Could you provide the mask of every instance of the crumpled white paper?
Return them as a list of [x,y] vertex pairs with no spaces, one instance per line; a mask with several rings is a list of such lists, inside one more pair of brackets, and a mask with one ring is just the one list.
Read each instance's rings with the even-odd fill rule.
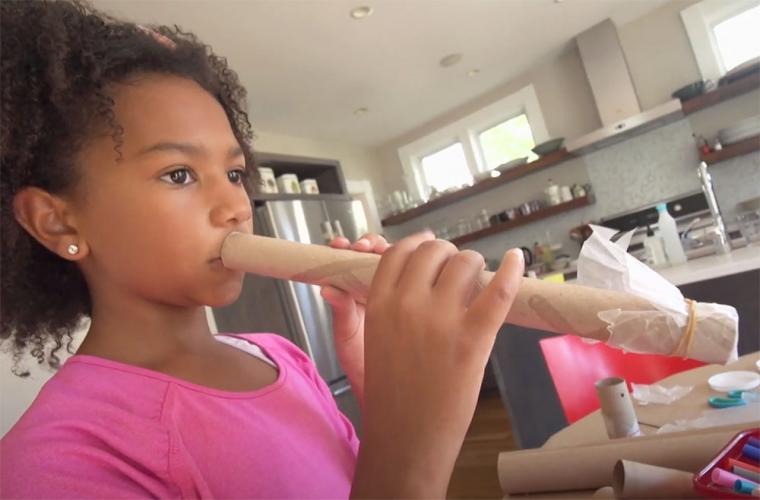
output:
[[[681,292],[663,277],[626,251],[634,231],[626,232],[616,243],[610,241],[616,230],[592,225],[593,232],[583,245],[578,260],[578,281],[581,285],[620,291],[639,296],[649,301],[656,310],[638,311],[608,310],[599,312],[598,317],[607,323],[610,336],[607,343],[631,352],[672,355],[677,347],[688,321],[688,307]],[[697,318],[694,335],[688,357],[710,363],[726,363],[737,359],[738,317],[735,308],[720,304],[696,303]]]
[[748,403],[747,405],[729,408],[704,410],[700,417],[693,419],[681,419],[664,425],[657,430],[655,434],[661,434],[673,432],[679,432],[694,429],[698,429],[739,424],[747,424],[757,422],[757,417],[760,413],[760,403]]
[[650,403],[657,404],[667,405],[687,395],[693,388],[693,386],[684,386],[676,385],[669,388],[659,384],[648,385],[644,384],[638,384],[632,383],[632,396],[642,406]]

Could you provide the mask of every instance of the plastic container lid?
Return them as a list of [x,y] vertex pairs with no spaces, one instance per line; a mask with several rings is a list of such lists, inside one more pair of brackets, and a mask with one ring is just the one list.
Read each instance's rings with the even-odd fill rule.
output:
[[739,390],[750,390],[760,386],[760,374],[749,371],[731,371],[717,374],[708,379],[709,386],[714,390],[720,392],[729,392]]

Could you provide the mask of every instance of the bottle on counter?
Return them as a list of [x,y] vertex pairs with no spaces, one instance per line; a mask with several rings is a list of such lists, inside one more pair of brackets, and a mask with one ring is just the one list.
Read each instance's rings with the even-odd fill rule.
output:
[[535,264],[539,264],[543,268],[544,263],[543,254],[543,249],[541,245],[536,241],[533,246],[532,250],[533,262]]
[[661,203],[656,206],[659,215],[658,226],[664,245],[667,258],[671,265],[675,265],[683,263],[687,260],[685,253],[681,244],[680,238],[674,218],[669,214],[665,203]]
[[660,236],[655,234],[651,227],[647,224],[646,237],[643,243],[645,248],[647,265],[648,264],[654,267],[663,265],[667,263],[667,259],[663,242]]

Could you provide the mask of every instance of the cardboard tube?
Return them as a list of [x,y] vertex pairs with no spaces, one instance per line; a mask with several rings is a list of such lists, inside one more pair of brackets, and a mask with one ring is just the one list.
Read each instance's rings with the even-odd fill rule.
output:
[[618,460],[622,459],[675,469],[693,473],[704,467],[739,431],[760,426],[760,421],[727,426],[647,436],[617,439],[592,444],[550,449],[533,449],[500,453],[498,460],[498,475],[504,494],[559,491],[590,490],[610,485],[614,466]]
[[597,381],[595,386],[600,402],[601,413],[604,419],[608,437],[613,439],[636,436],[641,434],[638,422],[625,379],[615,377],[611,377]]
[[699,498],[693,487],[693,473],[664,467],[660,467],[626,460],[619,460],[614,467],[612,483],[616,498],[624,499],[675,498]]
[[[241,233],[230,233],[222,244],[221,257],[225,267],[265,276],[317,285],[331,285],[350,293],[357,302],[365,303],[371,281],[380,259],[380,255],[332,248],[324,245],[305,244],[286,240]],[[614,309],[629,311],[657,311],[655,307],[645,299],[624,292],[523,278],[516,298],[505,322],[526,327],[562,334],[573,334],[606,342],[609,337],[607,323],[598,317],[598,312]],[[494,273],[482,270],[476,287],[482,289],[492,278]],[[727,362],[728,360],[702,359],[707,362]]]

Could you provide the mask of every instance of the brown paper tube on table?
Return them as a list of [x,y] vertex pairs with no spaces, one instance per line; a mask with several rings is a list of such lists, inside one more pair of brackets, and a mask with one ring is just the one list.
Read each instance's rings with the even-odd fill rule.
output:
[[498,460],[498,475],[504,494],[583,490],[591,490],[610,485],[612,481],[612,472],[617,461],[623,459],[690,472],[696,472],[706,465],[738,431],[759,426],[759,421],[726,426],[673,433],[618,439],[591,444],[560,448],[534,449],[500,453]]
[[669,468],[655,466],[626,460],[620,460],[615,464],[612,481],[615,497],[622,499],[676,498],[699,498],[693,487],[693,473]]
[[[222,244],[221,257],[225,267],[269,277],[319,285],[330,285],[350,293],[357,302],[365,303],[373,276],[380,259],[380,255],[333,248],[324,245],[306,244],[281,239],[242,233],[230,233]],[[619,309],[626,311],[652,311],[656,309],[649,301],[628,293],[576,285],[555,283],[523,277],[519,290],[505,322],[526,327],[562,334],[572,334],[605,342],[609,337],[607,324],[597,316],[600,311]],[[483,270],[480,275],[476,287],[481,289],[489,283],[494,273]],[[712,358],[705,362],[717,362]]]
[[614,439],[640,435],[640,429],[631,398],[628,392],[626,381],[618,377],[609,377],[596,382],[595,386],[600,403],[600,407],[609,439]]

